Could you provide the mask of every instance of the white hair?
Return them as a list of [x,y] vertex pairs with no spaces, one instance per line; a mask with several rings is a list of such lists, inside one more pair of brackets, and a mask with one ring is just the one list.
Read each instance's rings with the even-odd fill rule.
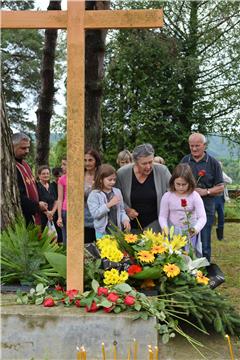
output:
[[12,142],[14,146],[19,144],[21,141],[25,141],[30,142],[30,138],[25,134],[20,132],[21,133],[16,133],[12,135]]
[[206,135],[204,135],[200,133],[193,133],[189,136],[189,140],[193,137],[197,136],[202,139],[203,144],[207,144],[207,140],[205,136]]

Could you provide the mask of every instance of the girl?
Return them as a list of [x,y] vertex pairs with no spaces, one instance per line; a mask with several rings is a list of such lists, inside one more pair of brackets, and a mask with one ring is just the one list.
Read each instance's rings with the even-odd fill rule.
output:
[[[189,233],[194,250],[195,249],[197,256],[202,256],[202,246],[199,233],[206,223],[206,215],[202,199],[198,193],[194,190],[196,185],[190,166],[187,164],[179,164],[175,169],[169,182],[170,190],[163,195],[160,206],[159,222],[162,229],[169,228],[173,225],[176,233],[185,233],[190,229]],[[189,226],[186,224],[187,218],[187,212],[189,215]]]
[[112,165],[104,164],[99,167],[98,173],[96,177],[94,185],[94,189],[89,195],[87,202],[90,212],[94,220],[94,226],[96,234],[96,239],[101,238],[104,234],[108,233],[111,227],[111,223],[117,226],[121,229],[121,225],[123,225],[124,229],[130,230],[130,221],[124,209],[123,201],[121,191],[114,187],[116,180],[116,172]]
[[63,157],[62,161],[61,166],[63,174],[59,179],[58,182],[58,217],[57,224],[62,230],[63,245],[66,246],[67,240],[67,223],[66,225],[67,219],[67,168],[67,159]]
[[90,149],[85,152],[84,161],[84,243],[90,243],[96,241],[93,219],[91,215],[87,204],[87,200],[89,195],[92,190],[98,170],[99,166],[101,165],[101,161],[100,156],[97,151],[93,150],[94,149]]

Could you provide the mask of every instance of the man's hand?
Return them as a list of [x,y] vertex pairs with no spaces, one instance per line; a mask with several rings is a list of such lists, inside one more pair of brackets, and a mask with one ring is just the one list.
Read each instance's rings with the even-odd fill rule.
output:
[[135,209],[131,208],[127,208],[126,211],[127,214],[130,219],[133,220],[137,217],[138,217],[139,214]]
[[107,207],[110,208],[114,206],[115,205],[119,204],[120,202],[120,198],[116,195],[114,195],[112,199],[107,203]]
[[131,226],[129,221],[127,220],[126,219],[123,223],[124,229],[128,231],[130,231],[131,230]]
[[197,191],[200,196],[203,197],[208,195],[207,190],[207,189],[197,187],[195,190],[196,191]]
[[44,212],[48,210],[48,204],[46,202],[40,201],[39,203],[39,207],[42,212]]

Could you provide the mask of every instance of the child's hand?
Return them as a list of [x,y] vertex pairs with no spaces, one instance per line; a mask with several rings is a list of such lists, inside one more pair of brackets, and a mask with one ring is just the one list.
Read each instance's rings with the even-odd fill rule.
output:
[[128,231],[130,231],[131,230],[131,226],[129,221],[127,220],[126,219],[123,223],[124,229]]
[[107,203],[108,208],[110,208],[120,203],[120,197],[119,197],[115,195],[114,195],[112,199]]

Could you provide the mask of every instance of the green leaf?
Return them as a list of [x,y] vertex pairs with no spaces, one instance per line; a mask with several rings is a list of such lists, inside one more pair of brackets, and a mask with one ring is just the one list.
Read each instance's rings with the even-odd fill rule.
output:
[[97,292],[99,287],[99,283],[94,279],[93,278],[91,285],[92,285],[92,289],[93,289],[96,294]]
[[144,279],[159,279],[162,271],[160,267],[150,267],[146,269],[144,269],[140,272],[132,276],[133,278],[141,280]]
[[163,333],[162,340],[163,344],[167,344],[169,341],[169,333],[165,333],[164,335]]
[[118,314],[118,312],[119,314],[122,310],[120,306],[116,306],[114,309],[114,313]]
[[140,303],[136,303],[134,306],[134,308],[136,311],[140,311],[141,309],[141,304]]
[[43,303],[44,298],[42,297],[38,297],[37,299],[36,297],[35,304],[38,305],[39,305]]
[[112,306],[113,303],[109,301],[106,299],[103,300],[98,304],[104,307],[108,307],[107,308]]
[[[44,289],[44,285],[41,283],[39,283],[36,287],[36,291],[38,293],[43,291]],[[33,290],[35,291],[34,289],[30,289]],[[31,291],[30,292],[31,294]]]
[[132,289],[132,287],[126,283],[121,283],[123,284],[119,284],[115,286],[114,287],[115,290],[118,291],[126,293],[127,291],[127,293],[131,291]]
[[66,279],[66,255],[61,254],[59,253],[49,252],[45,252],[44,254],[49,263],[59,275],[65,279]]

